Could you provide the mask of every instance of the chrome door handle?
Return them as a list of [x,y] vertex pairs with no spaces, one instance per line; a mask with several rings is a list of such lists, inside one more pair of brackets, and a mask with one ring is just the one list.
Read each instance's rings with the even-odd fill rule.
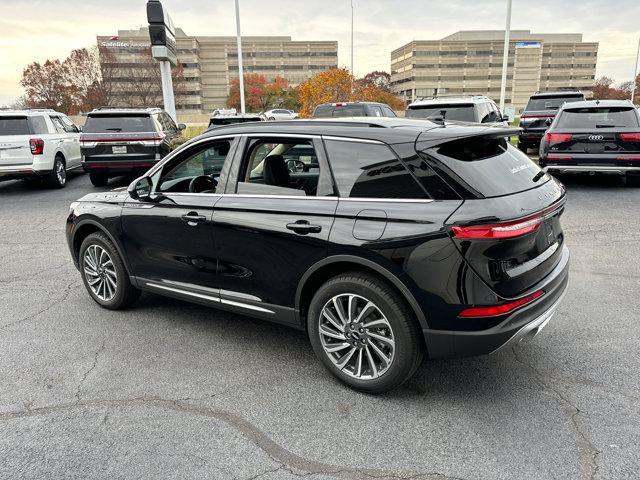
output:
[[186,222],[191,226],[196,226],[197,224],[206,222],[206,217],[202,215],[200,215],[196,212],[190,212],[186,214],[181,216],[181,219]]

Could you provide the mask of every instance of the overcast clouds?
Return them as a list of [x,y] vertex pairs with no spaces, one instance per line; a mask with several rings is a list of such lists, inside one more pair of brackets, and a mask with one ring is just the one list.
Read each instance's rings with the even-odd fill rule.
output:
[[[146,0],[0,0],[0,104],[11,101],[21,93],[18,84],[23,69],[30,61],[41,61],[47,58],[63,58],[74,48],[95,45],[95,35],[114,35],[118,29],[136,28],[146,23],[145,8]],[[459,30],[482,29],[500,29],[504,26],[505,0],[353,0],[355,8],[355,69],[358,76],[375,69],[389,70],[390,51],[413,39],[437,39]],[[619,81],[631,80],[640,28],[640,1],[636,0],[537,0],[533,2],[514,0],[512,28],[544,32],[583,33],[585,41],[600,41],[597,75],[608,75]],[[349,0],[302,1],[298,0],[241,0],[242,31],[244,35],[288,35],[301,40],[337,40],[339,44],[339,65],[346,66],[349,61],[349,41],[350,13]],[[190,35],[235,35],[233,0],[164,0],[176,23]]]

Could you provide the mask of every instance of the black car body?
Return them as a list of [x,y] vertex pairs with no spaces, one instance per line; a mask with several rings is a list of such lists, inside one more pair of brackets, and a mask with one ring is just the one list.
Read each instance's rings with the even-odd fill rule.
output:
[[157,163],[174,148],[181,137],[181,131],[185,128],[183,124],[177,125],[167,113],[157,108],[116,108],[108,107],[94,110],[88,114],[80,139],[83,169],[90,174],[92,183],[97,186],[104,186],[110,177],[133,173],[142,173]]
[[541,140],[545,132],[555,117],[558,110],[563,104],[585,100],[584,94],[576,89],[569,88],[556,91],[539,91],[531,96],[527,105],[520,116],[520,127],[523,129],[519,137],[519,148],[526,152],[528,148],[538,148]]
[[540,165],[552,172],[561,173],[599,173],[619,175],[627,175],[631,182],[637,184],[640,173],[640,113],[629,100],[594,100],[565,104],[561,109],[543,138],[540,148]]
[[[88,250],[98,243],[121,260],[126,293],[141,289],[259,317],[309,331],[316,352],[322,352],[315,328],[332,330],[332,326],[318,325],[318,296],[347,289],[364,298],[375,298],[387,307],[380,309],[391,323],[407,319],[394,333],[398,351],[402,339],[414,354],[395,358],[406,362],[402,374],[355,380],[343,370],[332,373],[356,388],[378,392],[397,385],[415,371],[419,357],[411,348],[435,358],[488,354],[538,332],[552,315],[567,286],[569,256],[560,223],[566,197],[564,188],[504,139],[518,130],[498,127],[439,125],[424,120],[372,119],[270,122],[226,126],[210,131],[182,146],[124,192],[93,193],[73,204],[66,224],[67,238],[75,265],[86,272]],[[117,295],[114,301],[101,301],[91,290],[93,277],[83,276],[91,297],[106,308],[120,308],[129,303]],[[330,370],[339,360],[320,356]]]
[[429,97],[421,98],[408,105],[405,114],[407,118],[435,118],[440,117],[448,121],[489,124],[508,124],[509,118],[502,115],[498,107],[493,100],[485,96],[478,95],[476,96],[451,96]]
[[326,103],[319,105],[314,109],[313,118],[328,118],[351,117],[397,117],[394,111],[386,104],[374,102],[338,102],[336,103]]

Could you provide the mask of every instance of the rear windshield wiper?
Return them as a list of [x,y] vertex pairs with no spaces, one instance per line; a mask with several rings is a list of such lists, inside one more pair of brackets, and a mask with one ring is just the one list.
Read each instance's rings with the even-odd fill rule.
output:
[[532,180],[534,183],[541,179],[547,172],[548,171],[548,167],[544,167],[543,169],[534,176]]
[[122,128],[107,128],[104,130],[110,131],[121,132],[122,130]]
[[604,124],[596,124],[596,128],[620,128],[624,126],[613,125],[605,124]]

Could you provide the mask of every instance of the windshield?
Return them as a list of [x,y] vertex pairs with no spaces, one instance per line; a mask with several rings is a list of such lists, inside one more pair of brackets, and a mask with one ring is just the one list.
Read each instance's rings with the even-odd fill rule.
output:
[[538,96],[530,98],[530,99],[524,111],[557,110],[565,103],[580,101],[584,100],[584,95],[570,95],[568,96]]
[[0,117],[0,135],[4,136],[15,135],[29,135],[30,131],[28,123],[26,117]]
[[313,116],[316,118],[341,117],[366,116],[365,115],[364,107],[361,105],[347,105],[341,106],[328,105],[317,107],[315,111]]
[[515,193],[533,188],[548,181],[549,176],[535,178],[542,170],[525,154],[509,144],[505,138],[483,137],[473,137],[471,138],[452,141],[421,152],[422,156],[431,156],[446,166],[474,191],[485,197],[495,197]]
[[434,116],[440,116],[442,111],[445,111],[445,120],[472,122],[476,122],[473,104],[455,104],[457,105],[437,104],[439,105],[419,106],[415,106],[409,107],[406,112],[406,118],[426,118]]
[[126,114],[124,115],[120,114],[118,115],[89,115],[83,128],[83,132],[88,133],[110,133],[129,132],[133,133],[146,132],[151,132],[155,131],[151,118],[148,114]]
[[557,125],[558,128],[585,128],[589,129],[613,127],[635,127],[639,126],[637,115],[632,107],[600,107],[598,108],[586,108],[563,110],[560,115]]

